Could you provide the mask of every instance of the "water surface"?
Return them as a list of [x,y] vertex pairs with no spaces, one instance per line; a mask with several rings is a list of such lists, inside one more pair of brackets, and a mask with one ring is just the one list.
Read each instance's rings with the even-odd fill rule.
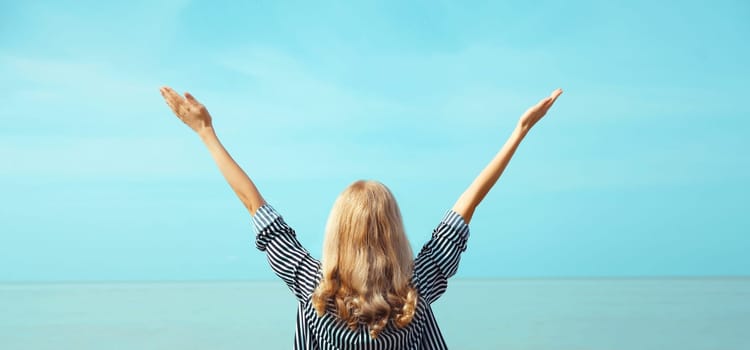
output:
[[[448,345],[453,349],[600,349],[604,350],[721,349],[750,350],[750,278],[697,278],[693,279],[546,279],[452,280],[448,291],[433,307]],[[63,283],[51,284],[0,284],[0,349],[82,349],[288,349],[292,347],[295,307],[294,297],[281,282],[236,282]]]

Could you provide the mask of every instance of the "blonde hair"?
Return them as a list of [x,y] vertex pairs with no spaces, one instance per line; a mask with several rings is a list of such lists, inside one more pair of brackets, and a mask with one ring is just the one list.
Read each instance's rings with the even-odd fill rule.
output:
[[376,338],[392,319],[398,328],[406,327],[413,319],[417,301],[417,294],[410,282],[413,271],[413,253],[405,233],[399,208],[394,197],[387,187],[378,182],[361,180],[353,183],[342,192],[334,203],[327,223],[322,256],[322,279],[312,296],[312,302],[319,316],[323,316],[329,307],[353,330],[361,323],[368,324],[371,338]]

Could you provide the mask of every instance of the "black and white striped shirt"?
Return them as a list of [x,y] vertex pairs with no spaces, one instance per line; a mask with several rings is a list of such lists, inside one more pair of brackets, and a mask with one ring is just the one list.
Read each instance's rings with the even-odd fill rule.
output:
[[447,279],[456,273],[461,253],[465,251],[469,233],[469,227],[457,212],[449,210],[433,232],[431,239],[425,244],[416,258],[412,282],[418,293],[418,302],[413,320],[407,327],[399,329],[390,322],[375,340],[371,338],[366,324],[361,324],[356,331],[352,330],[331,311],[319,318],[311,301],[311,296],[322,276],[320,262],[312,257],[296,238],[295,232],[269,204],[265,204],[253,215],[253,224],[257,233],[256,245],[259,250],[266,252],[270,264],[275,273],[287,284],[298,300],[298,306],[294,344],[294,349],[336,349],[340,350],[357,349],[379,350],[384,349],[447,349],[430,305],[444,293],[447,287]]

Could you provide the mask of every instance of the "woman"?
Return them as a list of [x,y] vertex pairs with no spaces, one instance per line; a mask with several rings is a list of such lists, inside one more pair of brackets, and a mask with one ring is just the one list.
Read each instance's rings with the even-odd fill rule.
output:
[[287,284],[298,300],[295,349],[445,349],[446,345],[441,334],[430,305],[445,292],[448,278],[455,274],[469,235],[468,225],[476,208],[501,175],[521,141],[529,131],[548,111],[562,91],[558,89],[524,112],[510,137],[497,154],[448,211],[418,255],[414,258],[403,227],[400,211],[392,194],[384,185],[374,181],[355,181],[340,194],[331,211],[327,224],[321,261],[315,260],[296,238],[294,230],[286,224],[281,215],[265,201],[252,181],[231,157],[221,144],[212,126],[212,119],[206,108],[186,91],[184,98],[169,87],[162,87],[161,93],[174,113],[201,137],[226,180],[253,217],[257,248],[266,253],[272,269]]

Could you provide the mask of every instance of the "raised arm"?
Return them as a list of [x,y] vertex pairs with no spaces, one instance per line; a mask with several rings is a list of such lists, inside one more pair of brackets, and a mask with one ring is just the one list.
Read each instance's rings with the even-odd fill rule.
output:
[[212,119],[205,106],[200,103],[190,94],[186,92],[184,97],[168,87],[162,87],[160,90],[166,102],[177,116],[194,131],[198,134],[208,149],[225,179],[247,209],[253,215],[265,202],[258,190],[252,181],[228,153],[219,140],[212,125]]
[[454,205],[453,210],[462,216],[468,225],[476,208],[500,177],[522,140],[533,126],[542,118],[553,104],[562,91],[561,89],[557,89],[550,95],[528,109],[521,117],[516,127],[509,138],[497,154],[476,178],[460,197]]

